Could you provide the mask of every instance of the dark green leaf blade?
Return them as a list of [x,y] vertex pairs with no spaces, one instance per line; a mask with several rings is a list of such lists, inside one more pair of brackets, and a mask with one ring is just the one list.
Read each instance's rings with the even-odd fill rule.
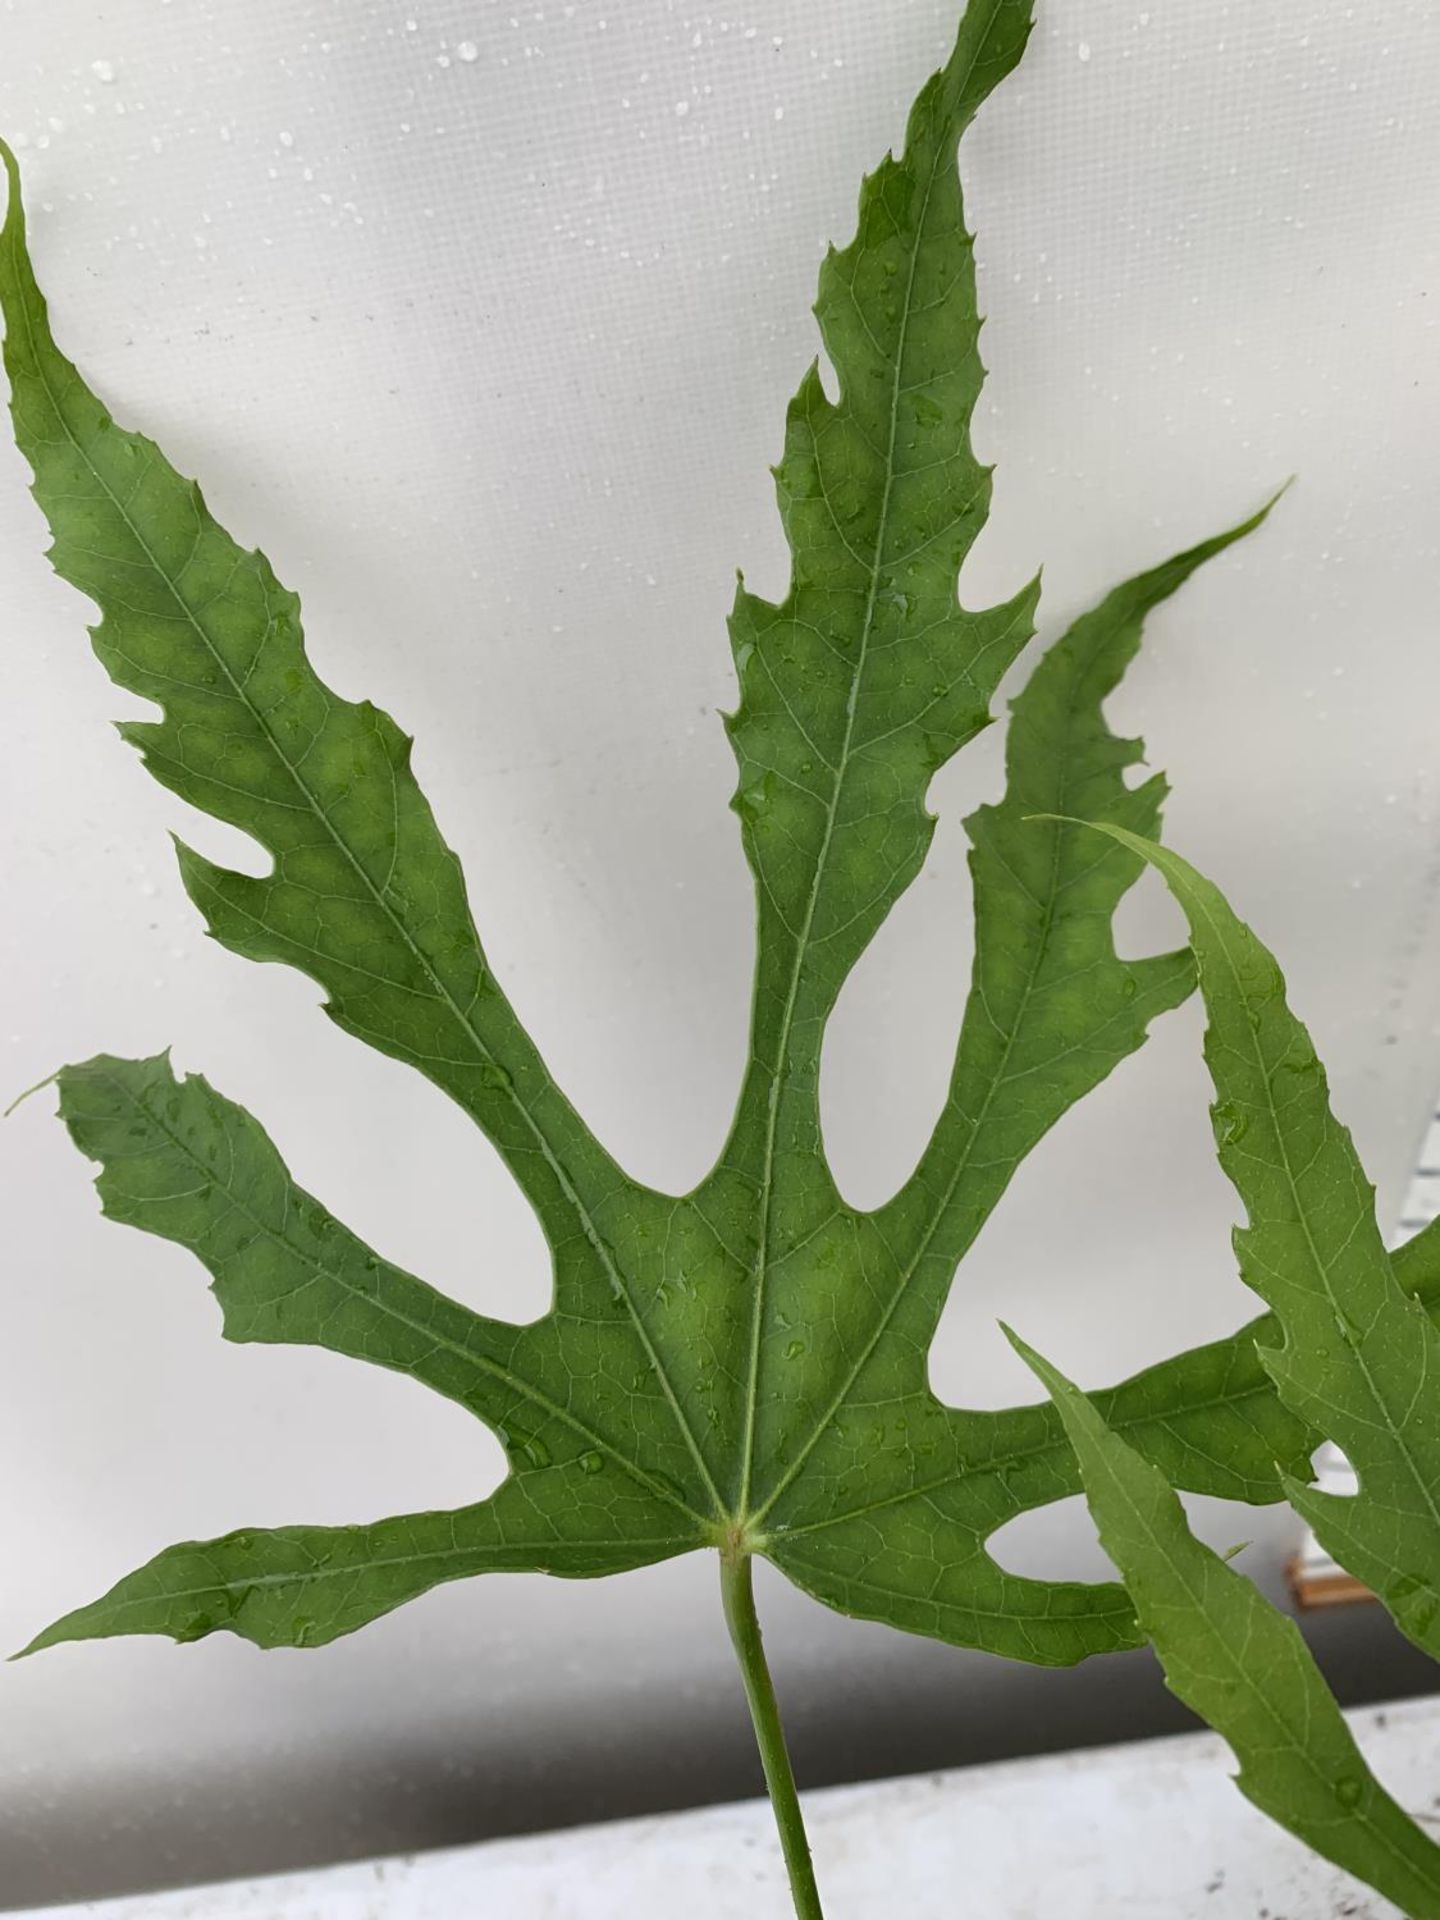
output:
[[1338,1443],[1358,1472],[1359,1493],[1343,1500],[1291,1480],[1286,1491],[1328,1551],[1381,1597],[1405,1633],[1440,1658],[1440,1330],[1393,1272],[1375,1220],[1373,1193],[1347,1131],[1331,1112],[1326,1076],[1306,1029],[1289,1010],[1279,965],[1214,886],[1178,856],[1113,825],[1101,828],[1150,861],[1163,875],[1189,921],[1209,1021],[1204,1050],[1218,1098],[1212,1110],[1219,1159],[1244,1203],[1250,1223],[1234,1236],[1243,1279],[1271,1306],[1283,1341],[1259,1350],[1282,1400],[1314,1431]]
[[[988,1416],[942,1408],[929,1390],[925,1359],[957,1265],[1020,1162],[1058,1118],[1143,1042],[1150,1019],[1190,991],[1194,969],[1188,951],[1132,962],[1117,958],[1110,923],[1144,862],[1121,848],[1097,858],[1094,835],[1072,826],[1047,834],[1026,822],[1058,793],[1097,815],[1157,825],[1165,784],[1158,774],[1132,790],[1123,778],[1141,748],[1111,733],[1102,709],[1137,652],[1146,616],[1204,564],[1262,524],[1268,509],[1124,583],[1073,624],[1043,656],[1012,709],[1004,799],[973,817],[977,942],[974,979],[950,1098],[919,1170],[894,1201],[866,1219],[839,1206],[807,1245],[829,1247],[865,1281],[827,1306],[828,1381],[808,1353],[821,1351],[810,1314],[806,1356],[773,1370],[758,1429],[765,1442],[786,1422],[774,1480],[759,1506],[779,1561],[802,1585],[846,1610],[890,1619],[906,1609],[894,1568],[907,1567],[917,1605],[905,1616],[949,1623],[947,1637],[973,1633],[977,1616],[988,1620],[982,1644],[1003,1652],[1004,1617],[1035,1617],[1023,1634],[1026,1659],[1051,1635],[1053,1660],[1084,1657],[1084,1590],[1016,1586],[983,1552],[986,1536],[1030,1506],[1074,1492],[1057,1426],[1049,1417]],[[1173,1463],[1234,1496],[1278,1497],[1274,1450],[1296,1468],[1304,1461],[1303,1432],[1267,1391],[1226,1412],[1232,1356],[1196,1367],[1175,1401],[1162,1381],[1142,1389],[1147,1437]],[[770,1271],[771,1308],[788,1339],[807,1322],[804,1293],[814,1272],[780,1259]],[[1110,1646],[1129,1620],[1111,1592],[1091,1591],[1096,1630]],[[1187,1393],[1213,1401],[1201,1435],[1184,1419]]]
[[972,239],[965,227],[955,148],[982,102],[1019,59],[1030,30],[1030,0],[977,0],[967,9],[950,61],[926,83],[911,112],[901,158],[888,157],[862,187],[855,241],[825,257],[815,309],[839,390],[832,403],[813,366],[791,405],[776,488],[793,564],[789,594],[775,607],[740,589],[731,623],[741,700],[728,727],[741,772],[736,804],[760,902],[753,1067],[739,1121],[749,1163],[760,1157],[773,1081],[788,1104],[812,1092],[823,1014],[891,905],[919,869],[934,826],[923,802],[933,771],[989,722],[989,697],[1030,634],[1035,586],[1004,607],[974,615],[956,604],[958,570],[986,518],[991,484],[970,448],[969,426],[982,381]]
[[693,1548],[694,1536],[672,1526],[676,1514],[640,1497],[633,1486],[614,1491],[608,1525],[589,1537],[559,1533],[551,1515],[533,1501],[524,1475],[507,1481],[490,1499],[456,1511],[406,1514],[363,1526],[309,1526],[240,1530],[211,1541],[186,1543],[164,1550],[93,1603],[67,1614],[37,1636],[23,1652],[34,1653],[61,1643],[133,1634],[165,1635],[183,1642],[227,1631],[263,1648],[320,1646],[358,1629],[438,1585],[487,1573],[536,1571],[563,1577],[588,1577],[625,1571]]
[[[892,1427],[937,1429],[922,1360],[965,1241],[984,1217],[974,1198],[948,1191],[958,1144],[945,1138],[910,1192],[875,1225],[844,1206],[824,1159],[816,1100],[823,1027],[848,972],[923,858],[933,823],[923,804],[931,774],[986,721],[990,694],[1029,630],[1029,601],[980,617],[956,608],[955,574],[983,519],[990,481],[969,450],[968,428],[981,377],[972,251],[953,151],[987,93],[1019,58],[1029,26],[1029,4],[991,0],[968,9],[949,63],[921,90],[900,160],[888,159],[863,188],[856,241],[826,261],[817,310],[840,390],[833,404],[812,374],[795,401],[778,483],[795,566],[788,599],[771,609],[742,592],[732,625],[743,698],[731,730],[741,767],[740,811],[759,900],[759,936],[750,1064],[730,1143],[695,1206],[750,1267],[751,1329],[737,1390],[738,1450],[724,1494],[772,1537],[813,1526],[855,1450],[852,1429],[878,1399],[921,1409]],[[1138,750],[1108,734],[1099,705],[1133,653],[1145,612],[1264,514],[1121,588],[1076,631],[1018,717],[1021,730],[1039,709],[1041,737],[1018,751],[1045,792],[1041,761],[1058,751],[1083,787],[1123,816],[1155,823],[1162,786],[1129,796],[1121,775]],[[1022,1142],[1023,1088],[1010,1103],[1010,1166],[984,1183],[988,1210],[1021,1154],[1065,1108],[1143,1039],[1149,1018],[1184,996],[1193,978],[1187,954],[1122,966],[1109,945],[1108,918],[1141,863],[1117,859],[1087,898],[1089,948],[1109,952],[1104,1013],[1081,1038],[1054,1033],[1057,992],[1027,1002],[1036,1050],[1067,1059],[1064,1090]],[[1083,918],[1078,912],[1054,942],[1043,919],[1025,937],[1077,993],[1062,950]],[[875,1466],[886,1508],[916,1459],[905,1444]],[[1017,887],[994,860],[992,901]],[[981,688],[966,648],[989,676]]]
[[10,198],[0,241],[0,298],[16,441],[34,471],[34,495],[55,536],[50,555],[55,570],[102,609],[92,636],[96,654],[115,683],[160,705],[164,718],[121,726],[155,777],[191,804],[253,835],[275,861],[263,879],[224,870],[182,847],[182,878],[217,940],[252,959],[287,962],[314,977],[329,994],[326,1010],[340,1026],[428,1075],[486,1128],[553,1234],[592,1227],[593,1208],[621,1176],[558,1090],[496,981],[475,934],[460,870],[410,769],[410,740],[376,707],[344,701],[318,679],[303,649],[298,602],[259,553],[241,549],[213,519],[196,485],[180,476],[150,440],[120,428],[56,345],[29,257],[17,165],[1,142]]
[[1294,1622],[1277,1611],[1251,1583],[1193,1536],[1180,1503],[1163,1476],[1108,1429],[1098,1410],[1056,1369],[1011,1333],[1012,1342],[1049,1391],[1077,1455],[1089,1506],[1105,1549],[1124,1577],[1142,1625],[1156,1648],[1172,1691],[1227,1739],[1241,1765],[1236,1784],[1256,1806],[1317,1852],[1377,1889],[1417,1920],[1440,1917],[1440,1850],[1373,1777]]
[[769,1480],[765,1455],[786,1444],[787,1426],[763,1433],[756,1410],[767,1397],[786,1401],[780,1332],[770,1268],[832,1215],[837,1198],[820,1150],[818,1080],[824,1024],[847,975],[923,860],[934,827],[924,799],[932,774],[987,723],[990,695],[1032,631],[1033,584],[1003,606],[975,614],[957,605],[957,574],[988,512],[989,476],[971,451],[969,425],[982,380],[973,255],[956,166],[956,146],[983,101],[1021,57],[1031,25],[1030,0],[973,0],[946,65],[926,83],[910,114],[902,156],[888,157],[862,187],[855,241],[825,257],[816,312],[839,391],[832,402],[813,366],[791,404],[776,490],[793,564],[789,592],[774,606],[740,589],[730,624],[741,700],[728,725],[740,772],[735,804],[756,886],[758,932],[749,1062],[731,1135],[706,1208],[731,1244],[746,1244],[754,1297],[730,1495],[746,1511]]
[[1044,654],[1012,708],[1006,746],[1006,791],[998,804],[982,806],[967,821],[975,916],[973,977],[946,1104],[915,1175],[882,1215],[888,1238],[924,1271],[916,1288],[937,1318],[953,1273],[1022,1161],[1054,1123],[1144,1042],[1152,1018],[1179,1003],[1193,987],[1194,969],[1188,950],[1129,962],[1116,956],[1112,928],[1115,911],[1143,870],[1143,862],[1119,845],[1097,856],[1095,838],[1067,819],[1033,820],[1038,813],[1110,820],[1155,839],[1168,783],[1159,772],[1131,787],[1125,774],[1142,756],[1143,744],[1112,733],[1103,708],[1138,652],[1146,618],[1203,565],[1263,525],[1273,501],[1242,523],[1123,583],[1080,619]]

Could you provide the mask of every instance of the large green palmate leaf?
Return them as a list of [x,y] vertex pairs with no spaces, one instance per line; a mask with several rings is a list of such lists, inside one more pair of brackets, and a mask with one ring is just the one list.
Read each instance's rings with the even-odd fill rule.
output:
[[[825,260],[818,313],[838,392],[830,400],[813,370],[791,407],[778,484],[795,575],[778,607],[741,592],[735,611],[737,804],[760,907],[751,1054],[732,1132],[713,1174],[687,1197],[656,1193],[624,1173],[559,1091],[485,961],[458,868],[412,775],[406,738],[388,717],[327,690],[305,658],[296,603],[260,555],[239,549],[152,443],[119,427],[56,346],[29,259],[13,158],[0,273],[15,429],[54,535],[54,566],[101,607],[95,651],[116,682],[156,701],[163,717],[123,728],[156,776],[185,800],[247,831],[272,857],[264,878],[230,872],[182,849],[181,877],[215,937],[240,955],[294,964],[321,983],[331,1019],[442,1087],[493,1141],[535,1207],[553,1255],[552,1310],[525,1328],[475,1315],[379,1257],[295,1186],[258,1123],[196,1079],[176,1080],[165,1061],[96,1060],[61,1075],[61,1110],[116,1217],[190,1246],[212,1273],[230,1338],[311,1342],[402,1371],[461,1402],[502,1436],[511,1471],[496,1493],[468,1508],[351,1527],[241,1532],[168,1550],[36,1643],[132,1631],[192,1638],[221,1627],[265,1645],[323,1643],[443,1580],[497,1570],[608,1574],[701,1546],[765,1554],[827,1604],[951,1641],[1052,1664],[1136,1642],[1132,1607],[1120,1586],[1025,1580],[1002,1571],[985,1544],[1011,1518],[1078,1490],[1074,1457],[1051,1406],[985,1413],[947,1408],[928,1389],[925,1355],[956,1267],[1025,1154],[1191,987],[1187,955],[1120,961],[1110,919],[1144,860],[1065,823],[1025,825],[1027,813],[1081,812],[1154,834],[1163,785],[1125,783],[1139,746],[1111,735],[1101,714],[1151,610],[1255,519],[1120,587],[1045,655],[1013,710],[1004,800],[973,817],[976,961],[949,1097],[916,1173],[889,1205],[865,1214],[844,1203],[826,1164],[817,1111],[821,1036],[844,980],[926,854],[932,773],[985,724],[994,688],[1029,636],[1034,590],[981,614],[957,606],[956,573],[985,516],[989,482],[967,439],[981,374],[973,264],[955,161],[960,134],[1025,46],[1029,0],[975,0],[949,61],[918,98],[902,154],[865,183],[855,242]],[[1279,1466],[1302,1471],[1314,1433],[1276,1398],[1249,1330],[1143,1374],[1101,1398],[1106,1417],[1180,1485],[1253,1500],[1280,1496]],[[1415,1254],[1409,1282],[1440,1297],[1440,1259]]]
[[1108,825],[1103,829],[1160,870],[1188,919],[1208,1016],[1205,1055],[1218,1097],[1212,1111],[1219,1159],[1244,1203],[1249,1223],[1234,1234],[1242,1277],[1271,1306],[1275,1324],[1258,1349],[1282,1401],[1310,1428],[1339,1444],[1358,1473],[1358,1493],[1344,1498],[1308,1486],[1309,1474],[1286,1477],[1286,1493],[1332,1556],[1379,1595],[1403,1630],[1424,1650],[1440,1658],[1440,1328],[1402,1283],[1380,1240],[1372,1192],[1348,1132],[1331,1112],[1326,1075],[1306,1029],[1289,1009],[1278,963],[1212,884],[1176,854]]
[[1057,1370],[1012,1334],[1011,1340],[1045,1385],[1060,1413],[1079,1462],[1088,1502],[1103,1545],[1123,1576],[1173,1692],[1224,1736],[1242,1765],[1235,1783],[1255,1805],[1313,1849],[1379,1890],[1415,1920],[1440,1917],[1440,1849],[1375,1780],[1294,1621],[1279,1612],[1254,1585],[1193,1536],[1180,1503],[1162,1473],[1111,1431],[1093,1405]]

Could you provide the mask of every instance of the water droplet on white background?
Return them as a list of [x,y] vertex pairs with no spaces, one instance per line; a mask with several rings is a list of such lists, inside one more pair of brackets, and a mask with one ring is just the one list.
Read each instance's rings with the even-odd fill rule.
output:
[[91,71],[102,84],[112,83],[115,77],[115,69],[113,63],[106,59],[97,59],[91,63]]
[[1078,44],[1077,51],[1078,57],[1081,62],[1088,62],[1091,58],[1092,49],[1088,42],[1082,41]]
[[477,44],[470,40],[461,40],[456,47],[456,53],[461,62],[472,63],[478,59],[479,51]]
[[676,101],[674,111],[676,116],[682,118],[687,116],[690,111],[690,102],[686,100]]

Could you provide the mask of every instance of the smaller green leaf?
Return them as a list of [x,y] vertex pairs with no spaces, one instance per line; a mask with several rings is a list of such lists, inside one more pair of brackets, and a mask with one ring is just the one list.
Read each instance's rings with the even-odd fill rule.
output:
[[1191,1533],[1182,1505],[1162,1474],[1111,1431],[1096,1408],[1067,1378],[1006,1328],[1011,1343],[1048,1389],[1077,1456],[1088,1503],[1103,1545],[1127,1584],[1141,1625],[1157,1650],[1169,1688],[1226,1739],[1241,1764],[1235,1783],[1251,1802],[1314,1850],[1378,1890],[1415,1920],[1440,1916],[1440,1851],[1374,1778],[1295,1623]]
[[1404,1632],[1433,1657],[1440,1651],[1440,1330],[1397,1277],[1378,1231],[1373,1194],[1348,1132],[1330,1110],[1326,1077],[1308,1032],[1286,1004],[1284,979],[1273,956],[1231,909],[1218,889],[1175,853],[1116,826],[1097,822],[1095,827],[1140,854],[1160,871],[1187,917],[1208,1019],[1204,1051],[1218,1097],[1212,1109],[1219,1160],[1248,1210],[1248,1225],[1234,1234],[1243,1279],[1272,1306],[1284,1343],[1259,1348],[1281,1400],[1311,1428],[1339,1445],[1357,1471],[1360,1490],[1351,1498],[1329,1495],[1287,1476],[1286,1493],[1329,1553],[1382,1599]]

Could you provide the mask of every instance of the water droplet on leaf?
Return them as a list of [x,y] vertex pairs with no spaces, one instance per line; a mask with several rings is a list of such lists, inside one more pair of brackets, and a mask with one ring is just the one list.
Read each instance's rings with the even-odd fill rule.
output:
[[508,1443],[514,1452],[518,1453],[527,1466],[538,1469],[550,1466],[552,1457],[549,1449],[545,1442],[537,1436],[524,1436],[514,1435]]

